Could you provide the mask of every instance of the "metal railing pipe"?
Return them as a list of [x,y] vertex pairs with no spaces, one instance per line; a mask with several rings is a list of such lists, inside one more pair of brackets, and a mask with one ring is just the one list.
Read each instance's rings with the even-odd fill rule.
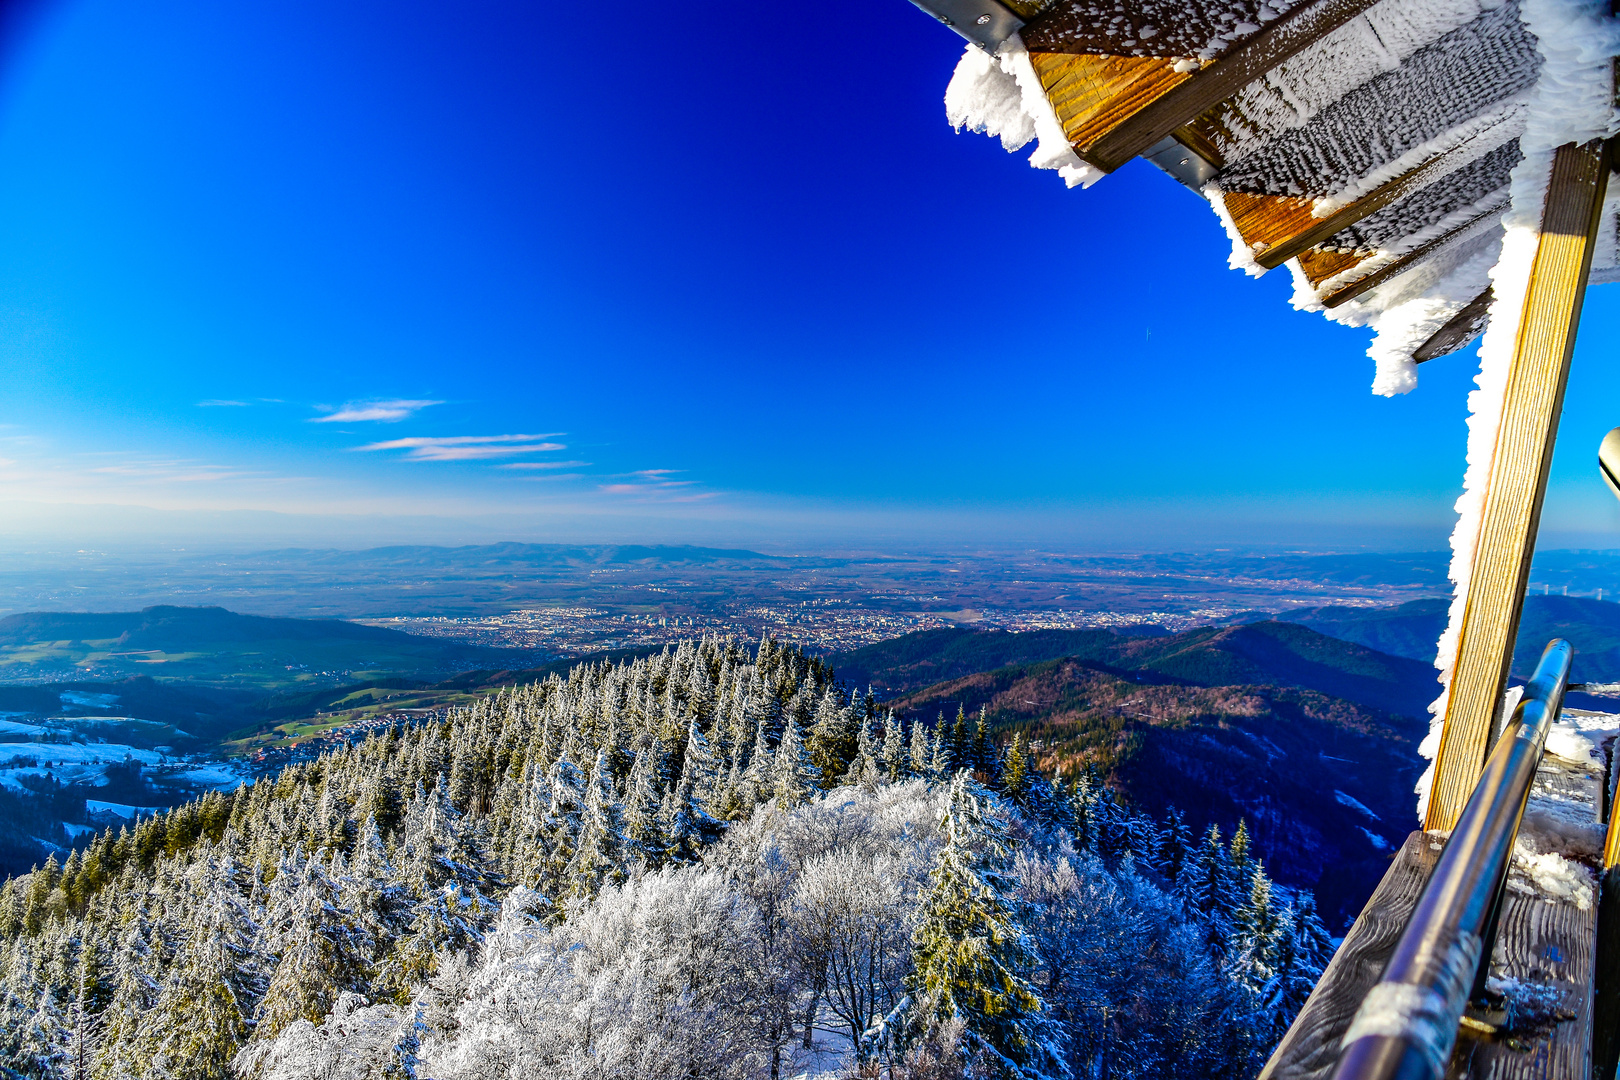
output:
[[1574,649],[1560,638],[1547,647],[1511,719],[1498,740],[1379,982],[1369,991],[1342,1040],[1333,1080],[1440,1080],[1453,1049],[1462,1014],[1483,965],[1488,965],[1494,937],[1496,914],[1519,826],[1548,732],[1563,705]]

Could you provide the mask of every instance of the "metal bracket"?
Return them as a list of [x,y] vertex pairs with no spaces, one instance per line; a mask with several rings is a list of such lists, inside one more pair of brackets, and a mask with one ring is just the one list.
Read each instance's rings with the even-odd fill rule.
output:
[[1172,136],[1168,136],[1143,152],[1142,156],[1183,184],[1197,192],[1202,193],[1203,187],[1220,171],[1215,166]]
[[1025,22],[998,0],[911,0],[916,6],[954,30],[967,40],[993,52],[1008,38],[1024,26]]

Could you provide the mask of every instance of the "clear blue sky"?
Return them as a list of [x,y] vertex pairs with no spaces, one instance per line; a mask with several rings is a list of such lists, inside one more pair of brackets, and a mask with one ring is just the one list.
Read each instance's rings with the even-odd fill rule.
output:
[[[940,101],[961,43],[902,0],[864,6],[848,23],[769,3],[635,4],[597,20],[549,5],[303,2],[220,4],[71,0],[46,7],[11,51],[0,84],[0,424],[0,489],[14,532],[53,518],[48,503],[113,503],[156,508],[206,531],[180,511],[277,510],[317,539],[329,514],[393,521],[483,522],[486,535],[805,542],[874,537],[1153,546],[1237,542],[1440,547],[1460,481],[1472,351],[1423,366],[1418,391],[1395,401],[1371,397],[1366,335],[1289,309],[1286,272],[1253,281],[1225,268],[1226,239],[1204,203],[1140,162],[1080,193],[984,137],[951,132]],[[1620,419],[1620,374],[1607,359],[1620,310],[1609,287],[1590,294],[1547,527],[1603,545],[1620,520],[1591,465],[1598,437]]]

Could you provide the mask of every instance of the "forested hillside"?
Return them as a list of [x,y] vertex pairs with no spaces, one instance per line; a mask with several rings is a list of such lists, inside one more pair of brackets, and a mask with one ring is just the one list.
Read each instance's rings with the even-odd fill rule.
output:
[[977,725],[981,709],[996,742],[1021,734],[1043,769],[1072,775],[1088,767],[1137,809],[1160,815],[1175,805],[1196,829],[1246,818],[1257,850],[1280,881],[1313,888],[1329,926],[1339,928],[1356,915],[1387,868],[1389,854],[1415,825],[1413,788],[1424,764],[1415,749],[1428,730],[1423,720],[1395,715],[1309,690],[1265,685],[1192,686],[1112,670],[1074,658],[997,669],[937,684],[886,703],[905,718]]
[[1197,686],[1265,685],[1302,687],[1376,709],[1413,717],[1424,717],[1439,688],[1431,665],[1388,654],[1288,623],[1263,622],[1232,627],[1204,627],[1169,636],[1127,636],[1104,630],[1040,631],[1025,633],[956,629],[919,632],[829,658],[844,678],[857,687],[871,684],[895,693],[915,690],[943,681],[1008,666],[1071,657],[1123,673],[1140,673],[1156,682],[1176,682]]
[[1254,1071],[1298,1007],[1331,949],[1309,894],[1276,888],[1253,857],[1246,828],[1195,837],[1175,810],[1159,821],[1119,806],[1089,775],[1054,783],[1037,774],[1020,740],[999,751],[984,727],[909,725],[839,688],[821,663],[766,641],[756,655],[734,643],[709,640],[627,663],[585,665],[409,730],[395,730],[229,794],[214,793],[0,887],[0,1064],[30,1078],[603,1077],[850,1075],[872,1061],[894,1065],[893,1077],[1228,1077]]

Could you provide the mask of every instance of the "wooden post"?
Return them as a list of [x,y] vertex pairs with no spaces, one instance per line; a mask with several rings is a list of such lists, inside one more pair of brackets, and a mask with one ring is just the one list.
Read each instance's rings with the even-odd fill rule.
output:
[[1592,1045],[1593,1077],[1608,1080],[1616,1076],[1620,1060],[1620,816],[1614,803],[1615,769],[1620,766],[1620,746],[1609,747],[1609,772],[1604,791],[1608,814],[1602,876],[1599,882],[1600,900],[1597,918],[1596,977],[1593,1007]]
[[1503,413],[1491,461],[1484,506],[1452,672],[1450,693],[1425,824],[1426,829],[1452,829],[1481,773],[1508,676],[1574,342],[1610,167],[1609,149],[1604,142],[1565,145],[1555,152],[1542,219],[1541,235],[1534,258],[1503,403]]

